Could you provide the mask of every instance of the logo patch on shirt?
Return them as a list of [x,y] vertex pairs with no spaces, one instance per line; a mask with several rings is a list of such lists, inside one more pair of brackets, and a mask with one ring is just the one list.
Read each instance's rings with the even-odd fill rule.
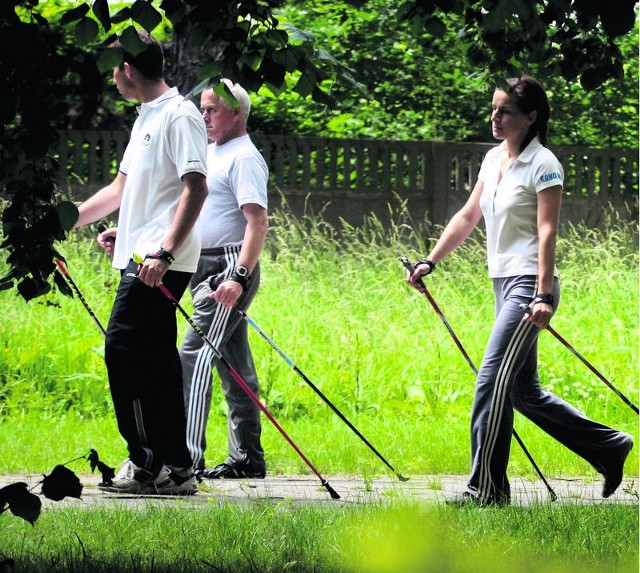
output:
[[151,135],[150,133],[146,133],[143,138],[143,144],[146,146],[150,144],[151,140]]
[[562,178],[561,174],[556,172],[551,172],[553,173],[543,174],[540,178],[541,182],[549,182],[555,180],[561,180]]

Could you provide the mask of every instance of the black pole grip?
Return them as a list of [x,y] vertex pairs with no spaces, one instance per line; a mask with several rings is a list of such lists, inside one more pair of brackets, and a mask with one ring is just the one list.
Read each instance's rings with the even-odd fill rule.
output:
[[[98,225],[97,230],[101,233],[102,233],[108,229],[107,225],[103,222],[101,221]],[[113,237],[109,237],[104,240],[107,242],[114,243],[115,239]]]
[[[408,258],[403,256],[404,257],[399,257],[399,261],[403,264],[408,271],[412,273],[416,270],[415,269],[414,265],[410,262]],[[426,286],[422,278],[420,278],[415,282],[421,287],[426,289]]]

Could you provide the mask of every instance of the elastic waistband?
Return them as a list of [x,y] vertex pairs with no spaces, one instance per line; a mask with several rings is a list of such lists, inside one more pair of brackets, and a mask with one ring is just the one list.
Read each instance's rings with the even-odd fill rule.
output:
[[230,253],[239,252],[241,248],[240,246],[226,246],[228,247],[205,248],[201,250],[201,255],[217,256],[221,256]]

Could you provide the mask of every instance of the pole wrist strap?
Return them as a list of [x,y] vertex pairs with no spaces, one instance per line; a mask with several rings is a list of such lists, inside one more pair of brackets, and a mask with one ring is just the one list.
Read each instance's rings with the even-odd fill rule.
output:
[[551,305],[555,304],[554,303],[554,298],[553,294],[545,293],[539,293],[541,294],[537,294],[533,300],[533,304],[543,303]]
[[428,265],[429,269],[425,276],[434,272],[436,268],[436,264],[430,260],[426,258],[422,259],[415,262],[414,267],[415,267],[421,264]]

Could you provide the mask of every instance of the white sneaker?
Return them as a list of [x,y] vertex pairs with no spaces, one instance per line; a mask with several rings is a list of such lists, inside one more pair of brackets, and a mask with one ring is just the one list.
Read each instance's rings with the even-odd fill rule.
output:
[[117,474],[110,484],[101,484],[97,487],[102,491],[111,493],[130,494],[144,494],[155,493],[154,483],[156,478],[152,472],[143,468],[137,467],[131,460],[127,459],[120,466]]
[[194,495],[198,489],[196,477],[192,470],[185,471],[186,475],[179,475],[172,467],[163,466],[153,483],[154,493],[160,495]]

